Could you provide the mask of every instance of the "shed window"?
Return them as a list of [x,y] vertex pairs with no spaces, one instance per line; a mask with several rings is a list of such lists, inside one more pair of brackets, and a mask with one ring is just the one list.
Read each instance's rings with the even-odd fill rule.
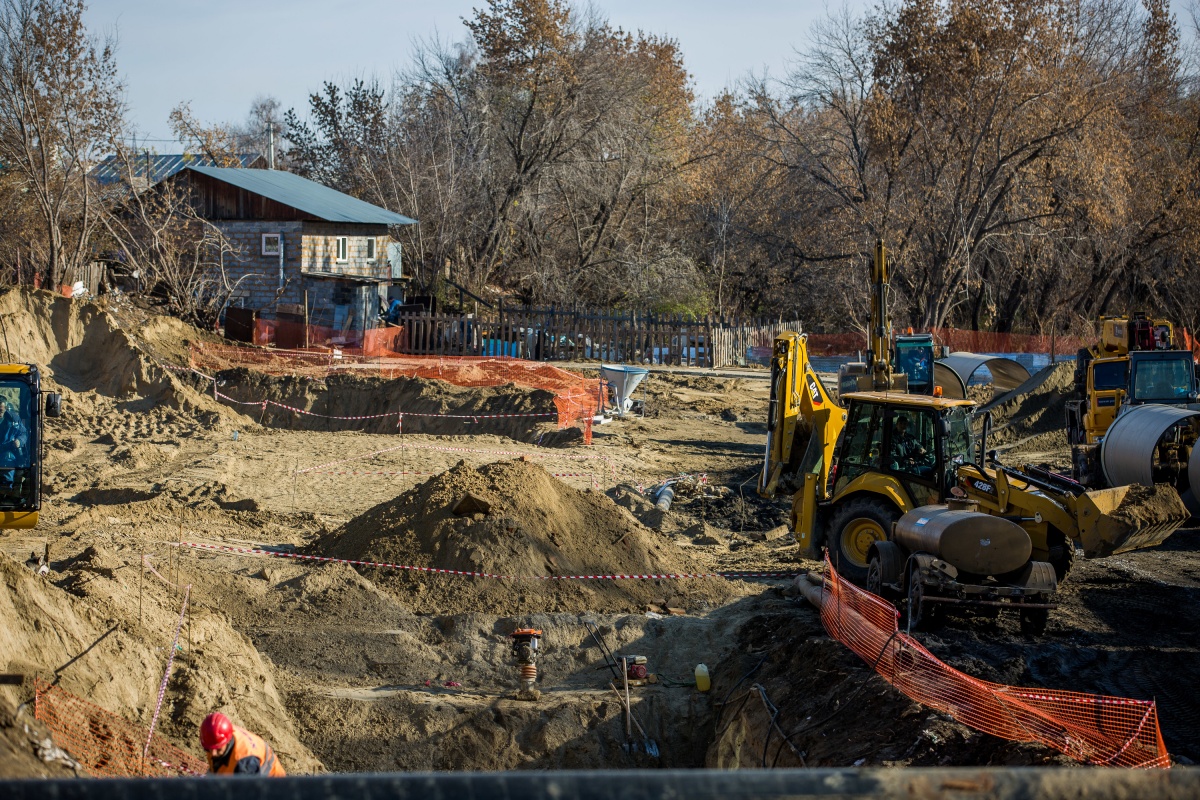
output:
[[264,233],[262,236],[262,256],[279,256],[281,251],[282,235],[277,233]]
[[336,239],[336,262],[344,262],[348,261],[348,237],[343,236]]
[[366,257],[367,261],[373,263],[376,258],[375,249],[376,251],[376,242],[374,238],[366,238]]

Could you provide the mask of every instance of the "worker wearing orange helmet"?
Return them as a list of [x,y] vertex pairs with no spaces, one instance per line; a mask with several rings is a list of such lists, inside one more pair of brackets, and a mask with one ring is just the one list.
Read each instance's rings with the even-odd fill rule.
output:
[[261,738],[240,727],[233,725],[229,718],[219,712],[212,712],[202,722],[200,728],[200,740],[208,758],[210,774],[230,774],[259,775],[283,778],[286,774],[268,743]]

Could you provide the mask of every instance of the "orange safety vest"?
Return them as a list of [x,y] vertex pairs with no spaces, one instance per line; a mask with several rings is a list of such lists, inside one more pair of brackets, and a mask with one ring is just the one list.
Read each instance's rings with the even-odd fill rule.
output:
[[232,749],[219,767],[213,768],[213,756],[208,755],[210,773],[219,774],[233,774],[239,761],[248,757],[258,757],[260,764],[260,774],[272,777],[285,777],[286,773],[280,764],[269,744],[260,737],[237,726],[233,726],[234,735]]

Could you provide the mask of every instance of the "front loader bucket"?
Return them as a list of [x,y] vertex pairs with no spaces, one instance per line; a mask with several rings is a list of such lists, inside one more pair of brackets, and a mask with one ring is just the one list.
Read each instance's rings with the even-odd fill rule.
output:
[[1077,498],[1077,519],[1079,526],[1081,543],[1087,558],[1101,558],[1123,552],[1157,546],[1163,542],[1191,516],[1177,491],[1169,485],[1161,484],[1153,487],[1134,485],[1089,491]]

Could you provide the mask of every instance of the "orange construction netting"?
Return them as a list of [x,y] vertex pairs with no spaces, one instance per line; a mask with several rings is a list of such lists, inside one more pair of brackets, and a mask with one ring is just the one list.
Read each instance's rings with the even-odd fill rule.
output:
[[[1072,355],[1091,342],[1083,337],[1063,335],[1057,336],[1004,333],[947,328],[936,328],[932,331],[935,343],[949,347],[951,351],[964,351],[974,353],[1018,353]],[[867,347],[866,335],[859,333],[845,333],[827,334],[813,333],[808,335],[808,346],[810,354],[820,356],[848,356],[863,352]]]
[[501,357],[443,356],[419,356],[394,354],[372,355],[336,350],[286,350],[192,342],[190,350],[191,367],[200,370],[220,370],[241,367],[272,375],[303,375],[322,378],[336,372],[346,372],[387,379],[409,377],[444,381],[462,387],[493,387],[511,383],[516,385],[549,391],[553,394],[559,429],[578,426],[583,431],[585,445],[592,442],[592,422],[599,406],[601,382],[546,363]]
[[898,612],[889,602],[840,578],[827,559],[821,610],[822,621],[830,636],[847,646],[872,666],[886,680],[910,698],[975,729],[1007,740],[1037,742],[1087,764],[1138,768],[1170,767],[1170,758],[1162,740],[1154,701],[1129,699],[1056,690],[1015,687],[979,680],[949,667],[897,627]]
[[35,716],[53,732],[56,744],[68,752],[89,775],[96,777],[135,777],[140,776],[169,777],[203,775],[208,771],[206,762],[184,751],[157,734],[151,738],[148,752],[146,748],[148,730],[40,679],[35,682]]

